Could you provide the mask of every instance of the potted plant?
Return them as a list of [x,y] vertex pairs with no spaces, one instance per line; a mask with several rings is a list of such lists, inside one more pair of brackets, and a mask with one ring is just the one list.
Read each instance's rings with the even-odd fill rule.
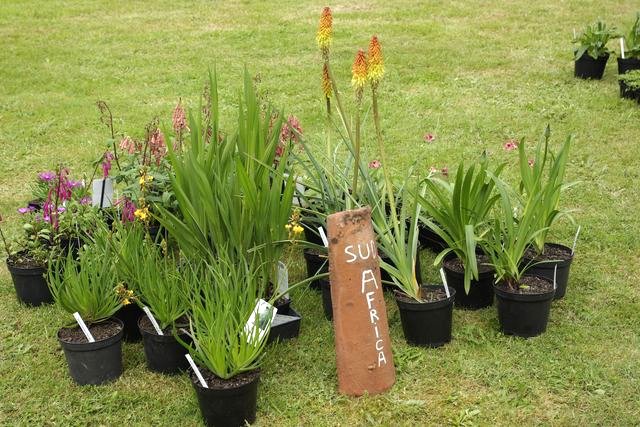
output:
[[565,172],[572,140],[572,136],[568,137],[556,154],[549,147],[550,129],[548,125],[543,136],[538,142],[533,159],[528,159],[524,142],[519,143],[519,167],[521,180],[519,188],[524,198],[529,202],[538,201],[533,206],[538,210],[536,217],[539,222],[539,231],[533,239],[523,258],[523,265],[526,269],[526,274],[542,277],[553,282],[555,275],[556,285],[555,299],[562,298],[565,294],[567,286],[570,266],[573,259],[572,249],[561,244],[548,242],[548,234],[552,226],[560,217],[565,216],[574,221],[570,214],[559,209],[560,197],[563,191],[573,185],[564,183]]
[[275,309],[267,304],[268,312],[257,311],[257,302],[265,291],[260,275],[259,257],[254,256],[247,258],[243,256],[233,259],[226,250],[218,250],[219,257],[206,263],[190,264],[184,276],[190,304],[189,333],[191,344],[179,339],[195,362],[204,382],[200,382],[195,371],[190,377],[197,396],[201,412],[206,424],[212,426],[240,426],[255,422],[261,357],[265,347]]
[[0,227],[0,234],[7,256],[7,267],[11,275],[18,301],[31,306],[37,306],[53,302],[53,298],[50,292],[45,278],[47,271],[49,258],[52,251],[52,232],[51,225],[43,219],[41,215],[35,213],[35,208],[25,207],[18,210],[22,215],[22,235],[10,243],[6,239]]
[[101,384],[118,378],[122,372],[122,358],[121,343],[123,335],[123,325],[121,321],[112,317],[122,304],[132,304],[129,293],[118,285],[113,265],[115,255],[108,248],[95,245],[86,245],[81,250],[77,261],[69,251],[66,257],[60,258],[49,272],[49,285],[55,301],[62,309],[71,314],[78,313],[88,328],[91,338],[87,336],[79,325],[62,327],[57,334],[58,340],[64,351],[72,379],[80,385]]
[[627,73],[628,71],[640,69],[640,12],[637,12],[635,20],[628,33],[624,37],[624,42],[625,48],[624,57],[617,57],[618,67],[618,73],[621,75]]
[[[487,307],[493,304],[493,270],[488,263],[488,257],[480,252],[478,244],[490,226],[487,220],[488,215],[499,196],[494,193],[495,182],[488,173],[486,155],[483,154],[477,169],[475,164],[465,171],[464,164],[460,162],[454,184],[431,176],[424,181],[431,196],[417,198],[430,219],[424,219],[424,224],[445,241],[447,247],[440,252],[434,261],[434,265],[442,264],[448,284],[456,290],[456,307],[475,309]],[[504,166],[500,165],[490,175],[498,177]]]
[[620,96],[624,98],[636,100],[640,101],[640,70],[633,70],[623,74],[619,75],[620,92]]
[[578,43],[579,45],[574,52],[575,68],[574,73],[575,77],[586,79],[601,79],[611,52],[607,46],[608,41],[617,35],[615,28],[610,28],[603,22],[599,20],[593,24],[588,26],[580,35],[574,38],[573,43]]

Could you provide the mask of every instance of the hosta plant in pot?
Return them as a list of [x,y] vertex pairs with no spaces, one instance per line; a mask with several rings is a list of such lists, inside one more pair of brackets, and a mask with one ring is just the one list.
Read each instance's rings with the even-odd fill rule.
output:
[[569,213],[560,209],[560,199],[563,192],[574,184],[564,182],[566,168],[573,136],[568,137],[557,152],[553,151],[549,143],[550,135],[550,130],[548,126],[535,148],[534,156],[531,160],[527,154],[524,141],[519,144],[520,191],[527,204],[537,201],[533,206],[538,210],[536,217],[539,223],[538,227],[540,231],[535,236],[530,246],[525,253],[522,264],[526,269],[526,274],[542,277],[556,282],[556,289],[555,298],[562,298],[565,294],[567,286],[570,266],[573,259],[573,252],[571,248],[557,243],[548,242],[549,231],[555,222],[563,216],[574,222]]
[[618,73],[621,75],[626,73],[632,70],[636,70],[640,69],[640,12],[636,12],[636,17],[628,33],[624,37],[624,59],[622,56],[617,58],[618,66]]
[[49,272],[49,285],[57,305],[70,314],[78,313],[88,328],[89,337],[78,324],[61,328],[57,334],[58,340],[64,351],[70,374],[73,380],[80,385],[101,384],[118,378],[122,372],[122,356],[121,345],[123,333],[123,323],[113,316],[123,303],[131,303],[118,287],[113,262],[115,255],[106,248],[95,245],[85,245],[80,251],[77,261],[70,252],[54,264]]
[[574,52],[574,58],[575,64],[574,73],[575,77],[586,79],[601,79],[611,52],[606,44],[613,38],[617,36],[617,32],[614,28],[608,27],[603,21],[598,21],[593,24],[588,26],[581,34],[574,38],[573,43],[577,43],[578,45]]
[[202,382],[194,371],[191,378],[205,423],[210,426],[240,426],[255,422],[261,358],[267,341],[271,322],[275,313],[258,311],[253,322],[249,322],[258,301],[265,291],[260,275],[259,257],[230,256],[227,250],[219,250],[217,258],[206,263],[191,264],[185,269],[184,280],[190,303],[189,335],[191,342],[180,341],[188,351],[202,376]]
[[474,164],[466,170],[461,161],[453,184],[435,177],[429,177],[425,181],[430,197],[417,196],[425,212],[430,218],[424,218],[424,223],[446,243],[446,248],[439,253],[434,262],[435,266],[442,264],[448,284],[456,290],[456,307],[475,309],[483,308],[493,304],[493,271],[485,254],[479,253],[479,243],[489,228],[488,215],[499,196],[494,190],[495,182],[490,175],[498,177],[505,165],[499,165],[489,176],[486,155],[483,154],[478,167]]

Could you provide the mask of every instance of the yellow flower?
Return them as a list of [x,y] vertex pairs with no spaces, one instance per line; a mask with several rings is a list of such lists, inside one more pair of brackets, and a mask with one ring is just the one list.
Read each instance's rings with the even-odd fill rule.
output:
[[293,232],[296,237],[300,235],[304,230],[304,228],[298,224],[296,224],[293,228]]
[[328,65],[326,62],[323,67],[322,82],[322,88],[325,98],[331,98],[332,96],[332,88],[331,81],[329,73]]
[[137,209],[135,210],[134,215],[137,218],[143,221],[147,221],[150,215],[147,207],[143,207],[145,208]]
[[128,298],[124,298],[122,301],[122,305],[126,305],[125,306],[130,304],[131,302]]
[[322,12],[317,33],[316,40],[319,47],[325,60],[328,59],[329,51],[332,41],[332,15],[330,7],[325,7]]
[[382,78],[385,72],[383,58],[380,44],[376,35],[371,38],[368,50],[368,61],[367,78],[371,83],[374,88],[378,85]]
[[361,48],[356,55],[352,68],[352,84],[355,88],[357,97],[361,99],[362,91],[367,81],[367,60],[364,51]]

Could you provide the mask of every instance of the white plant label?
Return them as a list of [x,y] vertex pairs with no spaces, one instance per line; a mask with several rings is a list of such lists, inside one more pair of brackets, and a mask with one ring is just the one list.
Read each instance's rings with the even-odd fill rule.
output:
[[109,177],[104,179],[97,179],[93,180],[92,185],[92,206],[103,208],[112,206],[113,197],[114,193],[113,182]]
[[624,43],[624,39],[622,36],[620,39],[621,59],[625,59]]
[[261,342],[264,337],[268,332],[272,323],[276,316],[277,312],[277,308],[260,298],[257,302],[244,328],[244,332],[247,337],[247,342],[251,344]]
[[574,27],[573,30],[573,38],[576,39],[576,31]]
[[574,237],[571,253],[572,257],[574,255],[575,249],[580,231],[581,231],[581,226],[578,226],[578,228]]
[[288,272],[288,268],[286,264],[281,261],[278,261],[277,282],[278,280],[278,294],[282,295],[288,299],[289,295],[288,291],[289,287]]
[[152,314],[150,310],[147,306],[143,306],[143,310],[149,319],[151,323],[156,331],[158,335],[164,335],[155,318]]
[[557,274],[557,269],[558,265],[556,263],[554,267],[554,272],[553,281],[554,291],[557,287],[557,280],[556,282]]
[[321,225],[318,229],[319,233],[325,247],[328,247],[329,245],[328,239],[322,226]]
[[443,268],[441,268],[440,271],[440,273],[444,287],[447,297],[448,298],[450,297],[450,293],[447,282],[445,273]]
[[204,388],[208,388],[208,386],[201,373],[197,366],[190,355],[191,354],[185,354],[185,356],[197,377],[200,383]]
[[95,342],[95,340],[84,321],[83,320],[80,315],[79,312],[74,312],[73,315],[76,321],[85,335],[88,341],[91,343]]

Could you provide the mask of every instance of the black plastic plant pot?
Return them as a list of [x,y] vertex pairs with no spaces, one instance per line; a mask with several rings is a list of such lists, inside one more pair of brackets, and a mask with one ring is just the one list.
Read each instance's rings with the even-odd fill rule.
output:
[[438,253],[447,247],[446,242],[438,235],[434,232],[428,227],[423,224],[420,224],[418,229],[419,233],[418,239],[420,244],[422,248],[427,248],[434,252]]
[[76,343],[66,342],[61,339],[61,333],[65,328],[58,331],[58,339],[60,344],[64,351],[68,366],[70,375],[75,382],[80,385],[97,385],[109,382],[118,378],[122,373],[122,350],[123,324],[119,319],[113,318],[106,322],[112,322],[118,325],[119,329],[117,333],[111,336],[92,343],[86,342]]
[[268,343],[279,341],[283,341],[295,338],[299,336],[301,319],[302,319],[301,315],[297,313],[294,309],[287,305],[286,309],[277,308],[279,309],[271,325],[271,327],[267,342]]
[[333,311],[331,293],[331,287],[329,279],[320,279],[320,285],[322,293],[322,298],[323,308],[324,314],[326,319],[332,321],[333,319]]
[[640,90],[635,89],[631,89],[624,81],[619,81],[620,91],[620,97],[626,99],[636,100],[640,99]]
[[[412,345],[427,347],[439,347],[451,341],[452,333],[452,317],[454,301],[456,293],[455,289],[450,289],[450,297],[432,302],[418,302],[409,298],[396,291],[395,297],[400,314],[401,322],[406,342]],[[437,289],[443,289],[441,285],[427,285],[422,287],[430,290]]]
[[[307,248],[303,252],[304,258],[306,263],[307,271],[307,277],[311,277],[317,274],[329,272],[328,259],[327,254],[319,254],[315,251]],[[318,279],[310,282],[310,287],[313,289],[320,290],[320,280]]]
[[609,58],[609,54],[608,53],[596,59],[593,58],[586,53],[584,53],[579,59],[575,60],[574,76],[583,79],[594,79],[598,80],[602,79],[607,62]]
[[[149,330],[148,320],[146,316],[141,316],[139,322],[139,327],[142,337],[143,345],[147,367],[152,371],[170,375],[175,374],[188,369],[188,362],[185,356],[187,352],[183,346],[177,341],[173,334],[169,333],[164,335],[159,335],[153,330]],[[184,333],[179,333],[178,337],[187,343],[190,337]]]
[[144,314],[141,308],[136,303],[132,303],[122,307],[115,313],[115,317],[121,320],[124,325],[124,340],[128,342],[139,342],[142,336],[138,327],[138,319]]
[[624,58],[617,57],[618,69],[618,74],[624,74],[630,71],[640,69],[640,58]]
[[240,385],[234,384],[234,378],[229,380],[229,385],[225,387],[214,386],[213,384],[208,384],[210,388],[206,388],[202,386],[194,375],[191,375],[192,383],[196,393],[202,416],[207,426],[224,427],[246,426],[246,422],[250,424],[254,422],[256,418],[258,386],[260,376],[258,371],[254,371],[248,381],[240,382]]
[[553,287],[549,292],[537,294],[525,294],[515,293],[505,289],[501,284],[494,285],[494,291],[496,295],[497,307],[500,329],[505,335],[513,335],[526,338],[538,336],[546,331],[549,318],[550,310],[554,295]]
[[17,297],[19,301],[27,305],[34,306],[39,306],[43,304],[48,304],[53,302],[53,298],[46,281],[45,277],[46,269],[43,267],[32,267],[22,268],[11,263],[7,261],[7,266],[12,278]]
[[307,221],[302,220],[301,222],[304,229],[305,239],[307,242],[315,244],[320,246],[324,246],[324,243],[317,230],[319,223],[307,220]]
[[492,270],[479,273],[479,280],[472,279],[470,284],[469,293],[467,294],[464,287],[464,273],[452,270],[445,261],[443,265],[448,286],[456,290],[455,307],[468,310],[477,310],[492,306],[494,298],[493,284],[494,280],[494,271]]
[[[553,283],[554,275],[554,271],[557,264],[556,279],[556,289],[554,299],[560,299],[564,297],[566,293],[568,283],[570,268],[573,258],[570,248],[564,245],[552,243],[545,243],[545,248],[555,248],[568,254],[568,259],[562,260],[555,260],[537,264],[528,269],[525,274],[531,276],[543,278]],[[532,260],[525,259],[523,263],[528,263]]]

